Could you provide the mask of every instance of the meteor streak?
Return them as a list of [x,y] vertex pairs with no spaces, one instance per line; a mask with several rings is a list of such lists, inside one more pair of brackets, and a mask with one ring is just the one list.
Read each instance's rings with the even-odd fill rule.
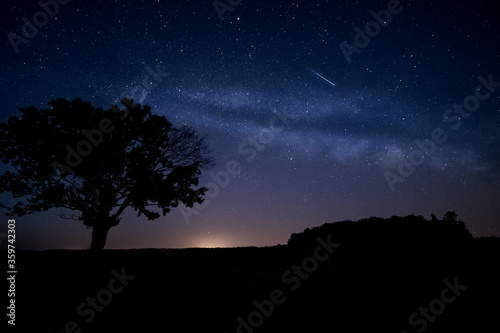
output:
[[307,69],[309,69],[312,73],[321,78],[333,86],[337,86],[334,83],[327,79],[323,76],[315,71],[307,67]]

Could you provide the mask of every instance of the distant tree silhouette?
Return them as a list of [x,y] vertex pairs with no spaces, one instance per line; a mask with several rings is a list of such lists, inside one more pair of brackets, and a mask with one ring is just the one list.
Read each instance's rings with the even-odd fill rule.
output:
[[423,244],[441,246],[470,241],[473,237],[463,222],[457,220],[457,214],[453,212],[448,212],[444,215],[448,217],[439,222],[434,214],[430,222],[422,216],[411,215],[403,217],[393,216],[387,219],[376,217],[372,217],[355,222],[351,221],[343,221],[332,223],[327,223],[319,227],[307,228],[301,233],[293,233],[288,241],[289,247],[302,248],[314,248],[317,243],[317,237],[325,237],[330,236],[333,242],[344,244],[355,244],[359,247],[370,246],[382,247],[386,246],[402,248]]
[[213,160],[204,137],[200,137],[189,127],[174,128],[164,117],[151,114],[150,107],[136,104],[125,98],[121,101],[126,110],[120,110],[116,105],[107,110],[92,107],[90,103],[77,99],[70,102],[63,98],[50,101],[51,108],[38,110],[32,106],[26,109],[20,109],[23,118],[12,117],[5,123],[0,124],[0,158],[4,164],[11,166],[16,172],[6,171],[0,178],[0,193],[11,192],[15,198],[24,198],[8,209],[8,214],[20,216],[54,208],[68,209],[72,213],[61,212],[61,217],[81,221],[88,228],[92,228],[91,250],[101,250],[105,247],[108,231],[119,224],[121,215],[127,207],[133,208],[139,216],[143,214],[150,220],[159,218],[161,214],[148,208],[155,205],[164,216],[181,202],[190,207],[197,203],[202,203],[206,188],[197,188],[201,169],[213,167]]
[[456,222],[457,220],[458,215],[453,211],[449,211],[445,213],[443,217],[443,221],[448,222]]

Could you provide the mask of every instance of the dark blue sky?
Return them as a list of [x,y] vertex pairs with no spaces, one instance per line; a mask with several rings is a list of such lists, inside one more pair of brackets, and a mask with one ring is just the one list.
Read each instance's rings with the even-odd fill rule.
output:
[[[476,236],[500,235],[499,221],[500,165],[500,102],[500,18],[500,11],[494,1],[458,1],[451,3],[424,1],[256,1],[244,0],[220,19],[211,1],[70,1],[60,4],[56,16],[35,14],[43,9],[34,1],[3,1],[1,5],[0,91],[2,96],[1,121],[19,113],[18,107],[47,107],[51,98],[79,98],[107,108],[125,95],[152,107],[152,112],[166,117],[175,125],[188,124],[207,137],[217,163],[211,171],[216,175],[236,161],[242,173],[230,177],[228,182],[211,187],[211,199],[195,210],[175,210],[156,221],[147,221],[127,211],[121,224],[110,231],[107,248],[275,245],[286,241],[292,232],[334,221],[375,216],[409,215],[440,216],[447,210],[454,210]],[[56,210],[18,218],[18,245],[23,248],[88,248],[91,232],[77,223],[58,219]],[[26,27],[23,34],[24,16],[32,23],[34,14],[40,26],[36,32]],[[352,49],[358,46],[348,62],[340,45]],[[214,182],[208,171],[204,172],[201,183]],[[378,26],[368,21],[377,22],[370,10],[380,14]],[[7,193],[0,197],[2,202],[13,202]],[[56,12],[52,5],[45,10]]]

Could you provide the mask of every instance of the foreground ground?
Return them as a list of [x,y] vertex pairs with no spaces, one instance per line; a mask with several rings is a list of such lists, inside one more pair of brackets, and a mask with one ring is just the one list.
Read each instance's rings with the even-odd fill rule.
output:
[[16,327],[18,331],[55,332],[322,332],[360,332],[373,331],[396,332],[488,332],[499,331],[498,315],[500,294],[498,266],[500,243],[498,238],[487,238],[436,247],[425,243],[409,247],[397,242],[390,244],[375,241],[361,244],[343,244],[330,250],[318,243],[316,247],[296,248],[281,246],[267,248],[107,250],[96,260],[87,251],[22,251],[17,254],[18,274],[16,284]]

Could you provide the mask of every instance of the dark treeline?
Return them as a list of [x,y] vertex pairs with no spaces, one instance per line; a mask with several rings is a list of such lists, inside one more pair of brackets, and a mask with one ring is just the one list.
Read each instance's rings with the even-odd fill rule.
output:
[[377,217],[372,217],[360,220],[355,222],[347,220],[334,223],[327,223],[319,227],[315,227],[311,229],[307,228],[303,233],[293,233],[288,241],[288,246],[296,248],[306,248],[315,246],[317,237],[330,235],[333,241],[340,243],[356,244],[357,245],[385,242],[397,244],[404,246],[426,243],[428,245],[432,244],[446,246],[453,244],[468,242],[474,238],[466,227],[464,222],[457,219],[457,215],[453,212],[447,212],[444,217],[439,221],[433,214],[431,220],[427,220],[422,216],[409,215],[404,217],[394,216],[386,219]]

